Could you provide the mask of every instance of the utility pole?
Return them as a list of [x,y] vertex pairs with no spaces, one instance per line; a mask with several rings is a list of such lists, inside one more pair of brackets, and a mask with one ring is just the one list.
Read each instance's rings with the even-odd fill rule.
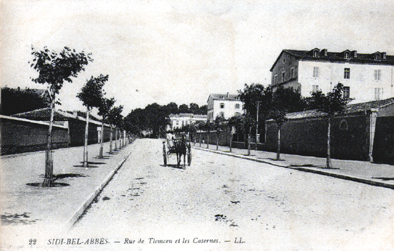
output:
[[257,144],[260,143],[259,135],[260,137],[258,128],[259,126],[259,108],[261,101],[257,101],[257,105],[256,103],[257,108],[256,121],[256,147],[257,149]]

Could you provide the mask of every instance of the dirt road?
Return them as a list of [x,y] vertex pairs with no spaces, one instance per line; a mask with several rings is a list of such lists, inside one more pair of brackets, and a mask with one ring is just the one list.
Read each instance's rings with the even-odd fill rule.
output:
[[[393,234],[394,230],[394,192],[390,190],[313,174],[296,171],[192,149],[193,157],[192,165],[184,170],[171,166],[163,167],[161,140],[143,139],[136,142],[135,150],[119,172],[103,191],[96,201],[73,229],[76,236],[106,236],[112,245],[118,245],[129,250],[327,250],[380,250],[394,248]],[[175,155],[170,161],[175,164]],[[135,246],[131,249],[127,244]]]

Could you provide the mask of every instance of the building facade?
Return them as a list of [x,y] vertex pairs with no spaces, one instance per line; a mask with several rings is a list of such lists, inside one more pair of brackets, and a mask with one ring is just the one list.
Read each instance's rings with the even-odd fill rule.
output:
[[208,120],[213,121],[217,116],[227,119],[237,115],[241,115],[243,112],[243,102],[239,99],[238,95],[231,94],[227,93],[228,94],[210,94],[208,98],[207,105],[207,112]]
[[332,90],[334,86],[341,82],[344,86],[344,95],[353,99],[355,103],[377,100],[381,100],[394,97],[394,56],[390,56],[383,52],[377,52],[370,54],[362,54],[355,51],[346,50],[342,52],[328,52],[327,49],[321,49],[316,48],[310,51],[296,50],[283,50],[275,62],[270,70],[272,73],[271,85],[274,90],[280,85],[286,88],[291,87],[300,91],[302,96],[306,97],[317,91],[321,91],[326,93]]
[[166,128],[169,130],[173,130],[177,128],[181,128],[184,126],[200,122],[206,122],[207,120],[207,115],[194,114],[190,113],[182,113],[178,114],[170,114],[169,117],[171,122],[170,123],[170,128]]

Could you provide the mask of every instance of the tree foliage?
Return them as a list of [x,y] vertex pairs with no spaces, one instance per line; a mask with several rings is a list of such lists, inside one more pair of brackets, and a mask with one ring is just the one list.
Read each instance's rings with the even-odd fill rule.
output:
[[99,108],[102,106],[103,98],[105,94],[104,90],[103,92],[103,87],[106,81],[108,81],[108,75],[105,76],[101,74],[97,77],[91,77],[82,88],[80,93],[77,94],[77,97],[82,101],[84,106],[86,106],[88,110],[90,110],[94,107]]
[[339,83],[333,88],[333,90],[326,95],[320,91],[313,93],[312,94],[311,98],[308,99],[308,104],[310,109],[316,109],[320,111],[324,112],[331,116],[335,114],[335,113],[342,112],[346,106],[346,104],[351,100],[343,97],[343,84]]
[[183,104],[179,106],[176,103],[172,102],[166,105],[160,105],[156,103],[150,104],[143,109],[139,108],[132,110],[125,118],[126,127],[130,131],[136,134],[140,134],[144,131],[148,131],[152,132],[152,136],[156,137],[166,130],[166,126],[170,124],[169,115],[172,114],[186,113],[201,114],[207,114],[207,107],[206,105],[199,107],[198,104],[192,103],[189,105]]
[[98,108],[99,110],[98,115],[102,116],[103,121],[105,121],[110,111],[115,103],[115,99],[113,98],[107,98],[103,97]]
[[122,125],[123,115],[122,117],[123,106],[115,106],[109,111],[108,116],[108,121],[112,124],[119,127],[120,126]]
[[91,57],[91,53],[77,52],[73,49],[66,47],[59,53],[56,52],[45,47],[41,50],[37,50],[32,46],[32,52],[33,58],[32,62],[29,62],[31,67],[36,70],[39,74],[36,78],[32,78],[33,82],[41,84],[49,84],[49,90],[52,98],[54,98],[59,92],[62,87],[64,82],[72,82],[71,77],[77,77],[78,73],[84,70],[86,65],[94,60]]

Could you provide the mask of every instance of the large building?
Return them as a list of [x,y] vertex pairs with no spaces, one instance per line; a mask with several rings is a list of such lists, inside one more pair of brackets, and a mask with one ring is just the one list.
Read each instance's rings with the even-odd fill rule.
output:
[[310,96],[311,93],[318,91],[325,93],[331,91],[336,84],[341,83],[345,86],[344,92],[347,97],[354,99],[354,102],[362,102],[385,99],[394,97],[394,56],[390,56],[383,52],[377,52],[370,54],[362,54],[355,51],[346,50],[342,52],[328,52],[327,49],[321,49],[316,48],[309,51],[299,50],[283,50],[278,57],[270,70],[272,73],[271,85],[275,91],[278,86],[289,87],[300,90],[302,96]]
[[171,130],[178,128],[182,128],[182,127],[187,125],[192,124],[199,122],[206,122],[207,120],[207,115],[194,114],[190,113],[182,113],[178,114],[170,114],[169,117],[171,122],[169,128],[166,129]]
[[228,119],[236,115],[241,115],[243,111],[243,102],[239,99],[238,95],[231,94],[227,93],[228,94],[210,94],[208,98],[207,110],[208,120],[213,120],[218,116],[223,118]]

